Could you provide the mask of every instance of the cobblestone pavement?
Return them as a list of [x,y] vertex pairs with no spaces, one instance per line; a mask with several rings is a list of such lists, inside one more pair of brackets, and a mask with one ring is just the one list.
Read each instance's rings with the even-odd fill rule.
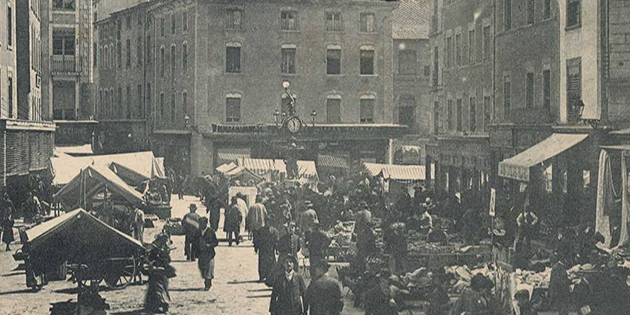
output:
[[[223,242],[217,249],[216,267],[215,271],[216,277],[210,292],[203,292],[203,283],[195,262],[186,262],[183,253],[184,236],[173,236],[174,245],[177,249],[172,252],[173,265],[177,270],[177,277],[172,279],[170,283],[171,305],[170,314],[211,314],[240,315],[269,314],[268,308],[271,291],[263,284],[257,283],[257,257],[254,252],[251,242],[247,241],[237,246],[229,247]],[[25,277],[23,271],[13,271],[18,266],[11,256],[12,252],[4,252],[0,253],[0,315],[38,315],[49,314],[50,303],[76,299],[75,284],[68,281],[51,281],[41,292],[31,293],[25,284]],[[122,290],[112,291],[104,287],[101,294],[111,308],[108,314],[126,315],[145,314],[142,310],[146,285],[132,285]],[[187,212],[187,205],[191,202],[199,202],[195,198],[187,196],[182,202],[173,197],[173,216],[180,217]],[[160,226],[145,230],[145,240],[153,240],[155,234],[160,230]],[[351,301],[347,299],[344,314],[350,315],[363,313],[351,307]],[[199,207],[200,214],[205,214],[205,208]],[[20,245],[15,243],[12,249],[17,249]],[[218,236],[223,237],[222,230]]]

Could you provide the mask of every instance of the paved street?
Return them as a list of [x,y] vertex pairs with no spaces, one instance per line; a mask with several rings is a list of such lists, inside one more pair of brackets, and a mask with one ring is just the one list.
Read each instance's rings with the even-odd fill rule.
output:
[[[170,314],[268,314],[269,297],[271,292],[264,284],[255,283],[257,276],[257,257],[250,242],[246,242],[237,247],[229,247],[223,243],[217,248],[216,277],[211,292],[203,292],[203,281],[200,277],[196,263],[184,261],[183,246],[184,236],[173,236],[174,246],[178,248],[172,252],[173,265],[177,270],[178,276],[170,281],[170,290],[172,301]],[[30,314],[40,315],[49,313],[49,303],[76,299],[75,284],[68,281],[59,281],[51,282],[38,293],[31,293],[26,286],[24,273],[20,271],[13,271],[17,265],[10,253],[2,251],[0,255],[0,315]],[[142,314],[145,285],[134,285],[118,291],[112,291],[103,287],[102,295],[111,306],[110,314]],[[182,216],[187,210],[187,204],[196,200],[190,197],[183,201],[173,200],[174,216]],[[154,235],[159,231],[159,227],[146,230],[145,240],[153,240]],[[358,310],[350,308],[347,300],[344,314],[360,314]],[[205,214],[205,208],[201,207],[200,213]],[[20,245],[14,245],[12,249],[17,249]],[[221,230],[218,237],[224,237]]]

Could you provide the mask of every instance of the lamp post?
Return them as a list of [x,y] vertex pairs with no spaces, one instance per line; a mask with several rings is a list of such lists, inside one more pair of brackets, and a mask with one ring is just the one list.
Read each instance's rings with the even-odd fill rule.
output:
[[313,110],[310,115],[311,115],[312,120],[312,124],[313,128],[315,126],[315,122],[317,117],[317,113],[316,110]]

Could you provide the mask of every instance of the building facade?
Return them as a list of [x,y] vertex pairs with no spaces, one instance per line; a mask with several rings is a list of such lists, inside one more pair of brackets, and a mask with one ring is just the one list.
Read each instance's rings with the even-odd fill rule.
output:
[[431,124],[432,141],[427,146],[426,164],[435,175],[436,189],[454,193],[470,190],[477,191],[487,189],[491,167],[489,149],[488,126],[492,119],[493,97],[494,41],[494,28],[493,1],[483,0],[432,0],[431,5],[431,34],[430,39],[431,61]]
[[46,118],[51,117],[55,120],[72,120],[89,119],[94,115],[92,93],[94,56],[93,51],[93,6],[91,0],[48,0],[41,1],[42,61],[42,68],[46,70],[46,75],[42,77],[42,115]]
[[28,174],[40,174],[49,168],[49,160],[53,152],[55,126],[52,122],[44,121],[41,112],[38,79],[42,72],[38,53],[40,45],[39,23],[40,19],[37,1],[26,1],[4,0],[0,2],[0,14],[3,18],[0,22],[0,182],[0,191],[7,191],[16,203],[22,201],[24,184],[28,182]]
[[431,104],[429,100],[431,59],[429,46],[430,18],[430,0],[403,0],[398,2],[398,7],[392,12],[393,24],[392,28],[393,48],[393,90],[394,122],[409,127],[409,133],[394,143],[395,156],[394,163],[399,164],[424,164],[426,155],[425,147],[429,140],[428,136],[431,131]]
[[[391,139],[404,132],[405,128],[394,123],[392,45],[392,11],[397,4],[383,1],[313,1],[306,3],[283,1],[266,1],[262,2],[173,0],[149,2],[120,12],[121,24],[120,47],[115,43],[119,38],[117,26],[98,25],[99,49],[109,62],[113,59],[116,67],[108,66],[99,73],[98,94],[103,89],[105,104],[99,105],[98,118],[115,116],[129,121],[134,118],[139,107],[145,108],[142,118],[150,131],[150,144],[157,154],[165,156],[167,164],[195,175],[212,172],[218,163],[237,155],[257,157],[278,158],[282,155],[273,143],[279,141],[274,121],[283,119],[281,113],[288,111],[289,93],[295,100],[296,114],[310,126],[311,133],[297,140],[311,158],[319,152],[332,153],[366,160],[385,161],[392,156]],[[143,72],[144,80],[124,74],[136,66],[139,28],[134,21],[131,31],[125,28],[126,14],[132,12],[146,14],[144,71],[131,71],[135,77]],[[333,134],[350,134],[348,142]],[[285,81],[291,84],[287,92],[282,88]],[[137,104],[141,93],[145,104]]]

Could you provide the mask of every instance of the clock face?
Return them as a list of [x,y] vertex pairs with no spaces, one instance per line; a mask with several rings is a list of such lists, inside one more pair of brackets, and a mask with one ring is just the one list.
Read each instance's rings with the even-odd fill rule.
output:
[[293,133],[297,133],[301,128],[301,122],[297,117],[293,117],[288,120],[286,125],[289,132]]

